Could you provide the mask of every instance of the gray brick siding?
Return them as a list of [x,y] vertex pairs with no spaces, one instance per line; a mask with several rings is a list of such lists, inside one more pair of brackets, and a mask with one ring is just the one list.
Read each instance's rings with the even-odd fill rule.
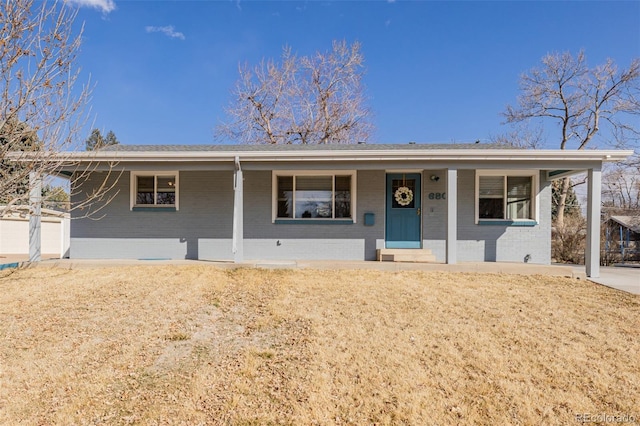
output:
[[[457,231],[458,235],[457,250],[458,261],[493,261],[524,262],[525,257],[529,255],[529,263],[550,264],[551,215],[550,211],[551,193],[550,183],[545,181],[544,173],[540,172],[539,219],[537,226],[528,227],[497,225],[476,225],[475,220],[475,170],[458,170],[458,198]],[[424,171],[425,190],[423,208],[423,248],[431,248],[439,261],[445,261],[446,200],[430,200],[428,194],[432,192],[445,192],[444,171]],[[430,180],[431,174],[442,177],[437,183]]]
[[[83,215],[84,211],[76,211],[72,213],[70,258],[151,258],[194,259],[209,257],[207,251],[216,251],[216,244],[206,244],[207,240],[220,240],[220,245],[229,247],[230,259],[230,241],[232,234],[233,194],[232,172],[211,171],[207,172],[179,172],[179,210],[174,212],[152,211],[130,211],[130,173],[126,172],[120,176],[115,189],[118,195],[103,209],[97,213],[98,220],[77,217]],[[92,180],[94,185],[99,185],[106,176],[102,173],[96,173]],[[92,187],[91,182],[86,182],[87,190]]]
[[[358,171],[357,176],[357,215],[355,224],[332,225],[314,224],[272,224],[272,171],[249,171],[244,173],[245,177],[244,220],[245,258],[266,259],[317,259],[374,260],[376,255],[376,239],[384,239],[384,197],[385,177],[384,171]],[[375,226],[364,226],[364,212],[375,214]]]
[[[117,194],[111,203],[98,213],[99,220],[81,218],[83,211],[72,212],[70,258],[152,258],[228,260],[234,258],[231,249],[233,205],[233,173],[228,171],[182,171],[179,180],[179,212],[130,211],[130,175],[127,171],[121,175],[116,185]],[[244,259],[322,259],[375,260],[376,248],[384,247],[385,189],[385,170],[362,170],[357,172],[357,215],[355,224],[272,224],[272,172],[248,170],[244,172]],[[551,190],[549,183],[540,178],[540,219],[538,225],[531,227],[499,226],[482,226],[474,224],[475,204],[475,171],[461,169],[458,173],[458,261],[506,261],[523,262],[526,255],[530,255],[530,262],[548,264],[550,260],[550,234],[551,230],[550,205]],[[446,170],[425,170],[423,174],[422,232],[423,246],[432,250],[440,262],[445,260],[446,201],[441,195],[446,189]],[[364,226],[364,213],[373,213],[376,217],[374,226]],[[96,173],[87,188],[99,185],[105,175]],[[429,179],[432,175],[440,178],[436,181]]]

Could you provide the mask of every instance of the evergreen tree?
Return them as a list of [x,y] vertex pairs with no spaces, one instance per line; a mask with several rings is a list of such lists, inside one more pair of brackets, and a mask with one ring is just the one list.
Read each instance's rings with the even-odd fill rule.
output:
[[110,130],[107,134],[106,138],[102,136],[102,135],[99,129],[95,128],[89,137],[86,141],[86,150],[88,151],[97,150],[105,147],[120,144],[114,132]]
[[104,140],[99,129],[96,128],[92,130],[90,137],[86,141],[86,151],[90,151],[98,149],[104,145]]
[[54,186],[47,184],[43,186],[42,191],[43,203],[43,207],[61,211],[68,211],[70,207],[70,196],[63,186]]
[[[29,191],[29,177],[30,165],[27,163],[12,161],[8,159],[0,157],[0,204],[8,204],[17,197],[24,197]],[[19,151],[36,151],[41,149],[42,145],[39,140],[36,132],[24,123],[15,119],[5,120],[0,127],[0,151],[4,152]]]
[[119,144],[119,141],[118,141],[114,132],[110,130],[107,134],[105,141],[106,146],[110,146]]

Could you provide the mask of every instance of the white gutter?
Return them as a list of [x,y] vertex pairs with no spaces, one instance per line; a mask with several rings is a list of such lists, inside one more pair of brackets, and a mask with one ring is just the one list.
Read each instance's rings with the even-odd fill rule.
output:
[[[233,162],[240,156],[244,162],[268,161],[279,162],[336,161],[430,161],[439,160],[462,161],[584,161],[601,161],[606,162],[621,161],[634,154],[633,150],[542,150],[480,149],[466,150],[462,149],[448,150],[404,149],[400,150],[331,150],[235,151],[124,151],[78,152],[63,153],[59,155],[61,163],[106,161],[123,162]],[[25,154],[11,153],[9,157],[18,160],[28,160]],[[53,159],[49,156],[48,161]]]

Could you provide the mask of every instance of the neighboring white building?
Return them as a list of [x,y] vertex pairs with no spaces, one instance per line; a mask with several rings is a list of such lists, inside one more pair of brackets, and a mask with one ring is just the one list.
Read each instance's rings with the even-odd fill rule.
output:
[[[29,206],[18,206],[12,210],[12,212],[0,217],[0,255],[13,254],[11,255],[29,254]],[[70,245],[70,221],[69,214],[49,209],[42,209],[41,242],[41,252],[47,256],[53,256],[62,258],[67,257]]]

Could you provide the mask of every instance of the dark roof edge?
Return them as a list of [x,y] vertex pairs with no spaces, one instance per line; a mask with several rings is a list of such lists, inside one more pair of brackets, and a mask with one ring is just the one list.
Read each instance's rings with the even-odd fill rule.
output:
[[420,150],[471,149],[475,150],[490,149],[523,149],[503,144],[464,143],[444,144],[366,144],[360,143],[358,144],[332,144],[310,145],[293,144],[283,145],[247,144],[227,145],[203,144],[199,145],[195,144],[189,145],[185,144],[175,145],[127,145],[123,144],[110,146],[101,149],[100,151],[140,152],[240,152],[252,152],[305,151],[342,151],[346,150],[361,151],[392,150]]

